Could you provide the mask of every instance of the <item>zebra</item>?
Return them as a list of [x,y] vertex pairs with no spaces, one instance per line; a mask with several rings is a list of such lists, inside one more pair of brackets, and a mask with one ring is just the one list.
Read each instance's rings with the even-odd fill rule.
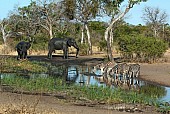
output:
[[[140,74],[140,65],[136,63],[132,64],[129,65],[129,69],[128,74],[131,79],[131,84],[133,84],[133,78],[138,78]],[[137,84],[140,82],[136,81]]]
[[125,63],[119,63],[114,66],[112,68],[109,72],[109,75],[113,77],[117,85],[119,83],[117,82],[124,81],[125,82],[127,74],[129,69],[129,65]]

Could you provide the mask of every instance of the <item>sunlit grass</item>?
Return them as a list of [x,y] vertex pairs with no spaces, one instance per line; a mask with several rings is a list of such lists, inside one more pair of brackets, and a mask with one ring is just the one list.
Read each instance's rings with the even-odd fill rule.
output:
[[3,84],[5,84],[9,85],[13,87],[17,90],[21,91],[40,92],[55,92],[55,93],[59,92],[63,92],[67,91],[68,95],[77,99],[82,98],[82,97],[90,100],[95,101],[109,103],[142,103],[151,105],[155,104],[154,102],[156,101],[156,97],[148,96],[142,93],[141,94],[135,91],[128,91],[122,90],[118,88],[113,89],[108,87],[104,87],[102,86],[98,87],[97,85],[86,86],[72,85],[68,85],[64,84],[61,78],[55,78],[51,77],[47,78],[37,77],[38,78],[29,79],[19,78],[19,76],[14,78],[10,77],[4,77],[2,81]]
[[33,72],[37,73],[42,72],[47,72],[47,63],[43,62],[30,61],[24,60],[26,61],[19,61],[13,58],[7,57],[2,58],[0,59],[1,65],[0,69],[2,73],[3,72]]

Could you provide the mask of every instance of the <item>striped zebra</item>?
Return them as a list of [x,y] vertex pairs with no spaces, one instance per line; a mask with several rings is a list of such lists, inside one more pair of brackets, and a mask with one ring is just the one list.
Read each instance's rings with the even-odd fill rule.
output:
[[[130,63],[129,68],[128,74],[131,79],[131,84],[133,84],[134,78],[138,78],[140,74],[140,65],[136,63],[132,64],[131,65]],[[139,81],[136,81],[136,83],[139,83]]]
[[129,68],[129,65],[125,63],[119,63],[117,64],[113,67],[112,68],[109,72],[109,75],[113,77],[116,83],[121,82],[119,81],[124,81],[125,82],[128,72]]
[[139,76],[140,74],[140,65],[136,63],[134,64],[130,64],[129,67],[129,73],[130,77],[135,77],[135,78]]

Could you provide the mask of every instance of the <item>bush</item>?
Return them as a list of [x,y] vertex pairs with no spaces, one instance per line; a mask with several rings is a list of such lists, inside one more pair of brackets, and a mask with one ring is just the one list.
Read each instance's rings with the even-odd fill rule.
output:
[[125,36],[119,39],[118,47],[119,45],[119,50],[121,54],[124,59],[129,60],[145,62],[154,62],[158,59],[161,58],[168,48],[167,42],[166,44],[163,40],[162,40],[149,37],[140,36],[136,37],[132,36]]
[[88,53],[88,48],[89,50],[88,45],[89,44],[82,43],[84,44],[80,44],[79,47],[80,51],[80,55],[87,55]]
[[48,48],[48,42],[50,39],[47,35],[39,34],[38,33],[35,37],[34,41],[32,45],[32,49],[36,51],[43,50],[47,50]]
[[106,46],[107,48],[107,44],[106,40],[103,40],[99,41],[97,45],[100,51],[106,51],[107,50]]

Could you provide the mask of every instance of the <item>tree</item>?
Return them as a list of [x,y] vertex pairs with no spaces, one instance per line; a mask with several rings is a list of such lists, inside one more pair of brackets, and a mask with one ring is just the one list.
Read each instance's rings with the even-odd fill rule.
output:
[[143,16],[144,17],[142,17],[144,21],[146,24],[147,25],[151,27],[151,31],[152,29],[154,33],[153,32],[154,37],[158,37],[158,32],[163,28],[165,23],[167,22],[167,18],[168,16],[166,12],[165,11],[161,11],[158,7],[154,8],[155,7],[145,7],[144,9]]
[[99,4],[102,4],[104,9],[105,9],[105,11],[108,15],[112,15],[111,20],[108,26],[105,31],[105,37],[104,35],[106,42],[107,40],[107,50],[108,60],[112,61],[113,59],[112,52],[111,37],[113,37],[112,34],[113,25],[125,16],[134,5],[139,3],[143,1],[148,1],[146,0],[128,0],[127,3],[127,4],[123,12],[120,12],[120,7],[123,2],[127,2],[123,0],[101,0],[101,3]]
[[[39,27],[39,23],[38,18],[40,17],[39,10],[36,4],[36,2],[31,2],[30,5],[22,7],[19,7],[18,9],[18,13],[20,14],[16,15],[16,14],[12,16],[10,16],[12,21],[13,21],[17,19],[19,20],[18,24],[17,25],[17,26],[20,31],[18,32],[22,32],[24,35],[29,36],[34,36],[36,33]],[[13,16],[13,20],[12,18]],[[16,19],[14,19],[15,17]]]
[[[81,31],[82,29],[81,43],[84,43],[84,31],[86,30],[87,37],[87,41],[89,46],[88,54],[92,54],[92,46],[90,32],[88,25],[88,21],[95,18],[99,9],[99,4],[98,0],[64,0],[65,7],[66,11],[65,13],[69,18],[73,19],[73,18],[78,21],[82,23],[82,26]],[[69,13],[67,12],[71,12],[71,14]]]
[[50,38],[53,38],[53,27],[57,25],[57,23],[59,23],[63,14],[62,9],[62,5],[58,2],[55,3],[54,0],[52,3],[51,0],[38,0],[36,1],[31,1],[30,5],[20,8],[19,9],[19,13],[21,17],[22,21],[23,27],[25,26],[25,30],[27,33],[28,34],[35,35],[37,31],[37,30],[42,28],[46,30],[49,35]]
[[57,22],[58,24],[61,20],[62,22],[62,17],[64,12],[63,12],[62,8],[62,4],[60,2],[56,2],[52,1],[51,3],[51,0],[46,0],[40,1],[42,0],[37,0],[38,7],[38,11],[40,15],[39,14],[38,21],[40,26],[44,28],[44,29],[48,31],[50,38],[53,38],[53,27],[57,25]]
[[9,30],[7,30],[7,28],[9,24],[7,19],[2,19],[4,20],[0,21],[0,28],[2,33],[2,37],[4,42],[4,46],[6,46],[6,45],[7,41],[6,43],[8,36],[9,38],[12,34],[13,33]]

